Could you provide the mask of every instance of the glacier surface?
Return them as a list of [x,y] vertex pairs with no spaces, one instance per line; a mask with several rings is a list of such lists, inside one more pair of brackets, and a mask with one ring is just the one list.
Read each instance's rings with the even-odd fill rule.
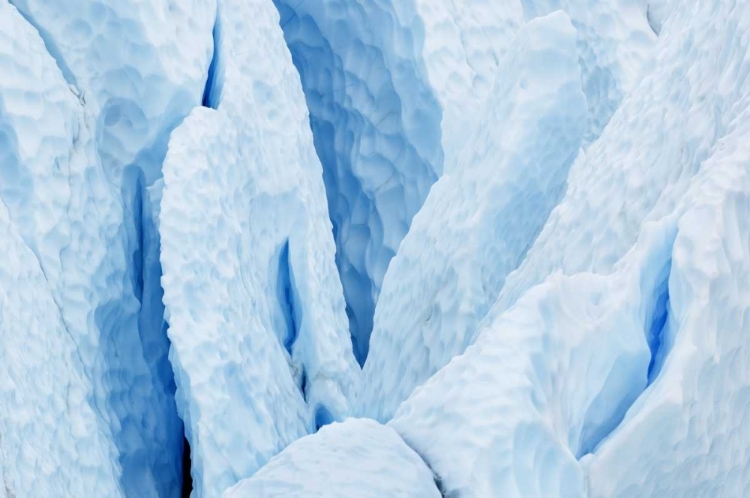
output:
[[83,496],[121,497],[370,496],[649,497],[750,496],[750,148],[750,2],[740,0],[158,0],[0,0],[0,252],[0,459],[0,498]]

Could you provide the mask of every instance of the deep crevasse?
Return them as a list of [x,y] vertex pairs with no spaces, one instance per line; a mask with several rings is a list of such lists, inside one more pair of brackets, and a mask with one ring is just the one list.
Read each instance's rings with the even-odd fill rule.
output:
[[[210,11],[204,4],[134,3],[73,2],[63,5],[55,2],[14,0],[23,17],[4,1],[3,21],[9,24],[8,34],[25,28],[35,40],[32,50],[6,52],[7,67],[2,86],[9,108],[0,119],[19,141],[8,150],[18,165],[5,164],[4,202],[24,244],[35,253],[64,327],[75,345],[75,360],[88,384],[79,385],[78,403],[97,414],[97,423],[85,422],[104,439],[112,462],[84,453],[78,464],[75,456],[67,458],[56,479],[71,481],[70,493],[84,495],[178,496],[181,484],[182,424],[175,411],[173,374],[167,359],[168,343],[163,325],[158,241],[145,188],[159,177],[169,132],[200,99],[210,52]],[[6,471],[6,482],[16,495],[33,494],[39,473],[22,478]],[[48,91],[29,99],[18,99],[17,88],[39,88],[30,79],[34,74],[60,95],[69,95],[75,106]],[[27,366],[23,360],[7,377],[12,387]],[[66,390],[54,375],[48,388],[57,394]],[[61,419],[81,426],[74,409]],[[64,130],[52,117],[56,114],[68,115]],[[49,488],[40,487],[39,495],[55,495]],[[102,473],[110,464],[112,475],[108,478]],[[10,348],[5,353],[13,357],[20,352]],[[45,338],[43,321],[36,330]],[[12,438],[3,437],[3,444],[11,444]],[[60,484],[50,489],[68,489]],[[46,67],[42,76],[37,68]],[[35,461],[34,453],[25,457]]]
[[279,10],[285,37],[302,80],[317,152],[322,162],[328,202],[337,248],[337,263],[344,290],[355,353],[360,364],[366,359],[374,309],[386,269],[430,188],[442,170],[442,150],[440,146],[440,107],[426,81],[420,55],[424,33],[412,1],[396,3],[368,1],[345,3],[325,0],[287,1],[275,1]]

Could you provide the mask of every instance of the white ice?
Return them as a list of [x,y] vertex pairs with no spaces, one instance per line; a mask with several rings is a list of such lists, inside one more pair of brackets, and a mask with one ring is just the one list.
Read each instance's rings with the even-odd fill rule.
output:
[[472,342],[477,326],[502,287],[506,275],[517,267],[563,192],[568,170],[579,150],[586,124],[586,102],[580,86],[581,76],[576,55],[576,33],[568,17],[560,12],[528,23],[513,41],[480,121],[480,125],[461,156],[455,172],[444,175],[433,188],[389,268],[376,312],[370,352],[363,373],[363,384],[358,403],[359,413],[386,422],[411,392]]
[[394,430],[368,419],[349,419],[342,423],[336,423],[326,426],[317,433],[300,439],[288,447],[251,478],[244,480],[223,494],[223,498],[287,497],[314,498],[379,498],[383,497],[404,498],[410,497],[437,498],[441,495],[435,483],[433,474],[416,453],[404,443]]
[[209,98],[211,108],[197,108],[172,135],[164,168],[163,192],[154,191],[155,199],[161,198],[159,229],[161,234],[164,298],[172,348],[170,356],[176,374],[178,411],[185,422],[191,449],[194,496],[215,497],[242,478],[250,476],[287,445],[320,426],[348,415],[359,377],[348,331],[341,285],[336,271],[333,242],[320,163],[316,157],[300,82],[278,24],[278,14],[273,5],[229,0],[220,2],[215,32],[217,40]]

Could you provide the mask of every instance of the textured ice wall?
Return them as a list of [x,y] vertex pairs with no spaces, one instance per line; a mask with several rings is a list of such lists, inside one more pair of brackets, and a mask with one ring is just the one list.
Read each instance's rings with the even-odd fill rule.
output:
[[0,3],[0,145],[0,251],[0,358],[0,449],[2,469],[0,491],[3,496],[117,496],[122,494],[114,437],[118,422],[110,413],[106,390],[113,382],[102,377],[101,352],[108,349],[105,338],[100,337],[98,313],[121,294],[125,262],[124,244],[117,234],[122,215],[117,192],[107,180],[96,154],[95,129],[92,109],[65,80],[34,28],[24,21],[16,9],[4,1]]
[[[750,174],[748,150],[750,87],[747,31],[750,27],[750,12],[740,3],[690,5],[676,1],[676,8],[667,19],[660,36],[666,41],[658,56],[660,63],[681,59],[672,70],[681,83],[665,87],[689,117],[688,122],[668,123],[667,132],[683,139],[682,145],[700,170],[692,179],[682,180],[690,184],[688,194],[677,203],[676,212],[682,213],[673,250],[672,274],[669,283],[669,315],[663,338],[665,357],[661,371],[648,391],[635,404],[619,428],[585,464],[588,469],[590,496],[719,496],[746,496],[750,491],[750,428],[747,422],[750,378],[750,350],[747,339],[750,328],[750,246],[748,216],[750,209]],[[701,141],[694,135],[700,132],[710,135]],[[669,185],[662,196],[668,196],[674,187]]]
[[129,0],[114,2],[103,0],[71,0],[63,3],[56,0],[11,0],[40,32],[49,51],[58,62],[67,80],[99,103],[97,125],[102,129],[99,144],[103,164],[116,183],[131,165],[142,171],[146,185],[150,185],[161,176],[160,169],[166,150],[169,133],[201,101],[212,47],[211,34],[216,6],[214,1],[189,0],[178,2],[166,0],[149,1]]
[[317,434],[305,437],[292,444],[272,460],[254,476],[241,482],[223,494],[223,498],[288,497],[369,498],[392,497],[441,497],[431,472],[418,455],[403,442],[394,430],[368,419],[349,419],[342,423],[335,423],[320,430]]
[[483,324],[477,343],[432,378],[402,406],[392,423],[408,443],[424,457],[443,484],[443,489],[482,497],[490,487],[513,496],[580,496],[586,488],[590,496],[744,496],[750,489],[750,434],[747,429],[748,348],[744,345],[748,326],[747,280],[749,255],[747,216],[750,194],[746,151],[749,89],[746,31],[750,14],[730,4],[682,5],[667,18],[656,47],[653,70],[626,99],[601,137],[571,171],[567,193],[498,303]]
[[[116,191],[120,219],[96,220],[96,207],[110,217],[109,209],[98,200],[79,212],[67,213],[76,230],[106,231],[112,242],[102,241],[91,245],[90,251],[109,249],[100,262],[83,254],[75,264],[65,262],[65,252],[56,251],[64,241],[47,241],[39,246],[49,251],[50,265],[64,265],[66,273],[87,275],[94,281],[77,287],[62,279],[60,293],[79,292],[76,305],[61,302],[62,314],[83,313],[79,310],[92,307],[93,313],[81,330],[88,330],[99,345],[96,349],[82,346],[81,359],[95,382],[97,404],[111,425],[126,494],[141,496],[178,494],[182,479],[180,458],[182,431],[173,400],[174,382],[167,356],[168,341],[164,332],[158,258],[158,241],[144,188],[159,176],[169,133],[193,106],[200,104],[211,48],[211,30],[215,8],[204,2],[116,2],[13,0],[24,16],[39,32],[64,77],[91,110],[91,135],[96,137],[94,152],[99,154],[108,186]],[[37,217],[45,212],[44,204],[66,188],[60,187],[45,195],[42,204],[28,207]],[[86,178],[80,191],[98,193],[94,178]],[[34,227],[28,233],[42,231],[43,227]],[[109,233],[114,226],[120,234]]]
[[388,271],[376,313],[370,353],[364,368],[362,391],[357,404],[359,412],[386,422],[410,393],[471,343],[478,323],[495,300],[507,274],[517,267],[563,192],[568,170],[576,157],[586,125],[586,102],[580,86],[580,74],[576,53],[576,34],[566,14],[560,13],[526,24],[512,44],[497,79],[476,133],[466,147],[456,171],[443,176],[433,188]]
[[367,354],[373,312],[386,269],[432,185],[442,171],[443,160],[440,125],[441,109],[427,81],[421,54],[424,37],[424,28],[411,0],[401,2],[317,0],[276,0],[285,36],[301,78],[310,114],[316,149],[322,163],[337,250],[337,262],[344,290],[356,356],[361,363]]
[[420,453],[439,478],[443,493],[472,497],[498,495],[521,498],[585,496],[584,473],[576,459],[592,450],[619,424],[631,404],[647,386],[652,355],[650,336],[666,304],[658,298],[666,293],[674,229],[668,223],[648,230],[639,244],[608,277],[586,273],[569,276],[552,276],[525,294],[511,309],[485,325],[476,343],[429,380],[403,404],[390,424]]
[[431,184],[443,173],[458,167],[458,155],[479,124],[477,120],[512,37],[526,21],[562,8],[570,15],[577,30],[582,83],[589,107],[588,127],[583,143],[584,147],[596,139],[641,71],[641,64],[656,37],[648,24],[647,7],[642,1],[538,0],[513,0],[504,2],[472,1],[339,2],[330,0],[276,1],[285,34],[305,89],[317,150],[324,167],[330,209],[336,235],[337,261],[343,282],[357,358],[364,362],[373,325],[372,320],[385,272]]
[[519,269],[509,276],[499,298],[498,311],[504,310],[529,288],[557,270],[569,275],[581,271],[605,273],[632,247],[645,221],[657,220],[674,211],[677,202],[685,194],[692,178],[720,141],[738,122],[748,91],[742,71],[745,54],[733,47],[741,42],[739,29],[719,30],[718,26],[735,25],[745,21],[746,14],[735,18],[737,11],[730,5],[714,4],[680,8],[681,15],[669,18],[648,64],[654,70],[645,75],[615,114],[602,137],[589,148],[583,160],[577,162],[570,172],[566,196],[552,213],[550,219]]
[[251,475],[292,441],[335,419],[346,417],[359,380],[359,367],[354,359],[347,323],[343,295],[335,264],[335,252],[320,163],[315,153],[301,86],[278,24],[280,16],[271,3],[220,1],[215,32],[217,41],[209,99],[215,109],[197,108],[172,135],[164,168],[164,185],[159,216],[159,228],[162,238],[163,287],[172,348],[170,356],[176,372],[178,410],[185,421],[193,459],[192,469],[196,496],[215,497],[238,480]]

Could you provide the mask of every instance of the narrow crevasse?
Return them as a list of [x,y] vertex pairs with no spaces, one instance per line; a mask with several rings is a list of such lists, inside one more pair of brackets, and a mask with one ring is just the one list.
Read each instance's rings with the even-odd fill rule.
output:
[[355,355],[361,365],[367,354],[374,310],[387,267],[434,182],[442,172],[441,109],[427,81],[422,60],[423,28],[412,1],[395,4],[370,0],[345,4],[324,0],[275,0],[284,34],[301,79],[310,117],[316,151],[322,163],[328,204],[337,249],[336,260],[343,286]]
[[219,48],[221,32],[221,22],[218,11],[218,3],[215,17],[214,26],[212,30],[212,54],[209,66],[204,89],[202,96],[202,106],[209,108],[216,109],[221,96],[220,78],[217,79],[216,71],[219,65]]
[[186,436],[183,439],[182,466],[182,470],[183,480],[181,488],[181,498],[190,498],[193,488],[191,457],[191,454],[189,442]]
[[294,284],[293,270],[290,266],[289,255],[289,242],[287,239],[283,244],[279,253],[276,290],[277,298],[282,317],[282,323],[275,325],[275,329],[280,332],[279,338],[287,352],[291,357],[293,346],[297,339],[299,334],[298,323],[301,323],[301,318],[298,314],[297,308],[295,305],[295,300],[299,301]]
[[[182,424],[175,409],[173,372],[167,357],[169,346],[163,314],[159,241],[147,188],[159,178],[169,134],[193,106],[200,105],[208,65],[212,9],[201,3],[187,3],[176,9],[169,2],[139,3],[75,2],[64,5],[42,0],[18,0],[15,4],[40,35],[65,80],[54,84],[73,97],[81,108],[79,122],[69,118],[62,124],[72,138],[68,151],[52,157],[53,147],[65,147],[57,136],[40,139],[41,147],[35,157],[28,156],[35,134],[25,131],[19,165],[28,172],[26,202],[11,206],[11,217],[20,228],[25,243],[37,253],[37,257],[66,327],[77,346],[77,356],[90,383],[86,401],[98,415],[101,437],[108,441],[121,494],[137,496],[179,496],[182,483]],[[52,113],[66,109],[59,97],[45,94],[45,126],[56,126]],[[17,107],[6,117],[21,126],[23,107]],[[111,495],[102,489],[79,493],[90,496]],[[74,464],[61,478],[76,474]],[[186,26],[187,31],[175,30],[174,26]]]
[[674,318],[670,312],[669,277],[671,270],[671,261],[668,261],[660,276],[661,283],[656,289],[652,300],[653,305],[646,318],[645,330],[650,352],[650,360],[647,377],[649,385],[653,382],[660,372],[670,348],[670,331],[674,326]]

